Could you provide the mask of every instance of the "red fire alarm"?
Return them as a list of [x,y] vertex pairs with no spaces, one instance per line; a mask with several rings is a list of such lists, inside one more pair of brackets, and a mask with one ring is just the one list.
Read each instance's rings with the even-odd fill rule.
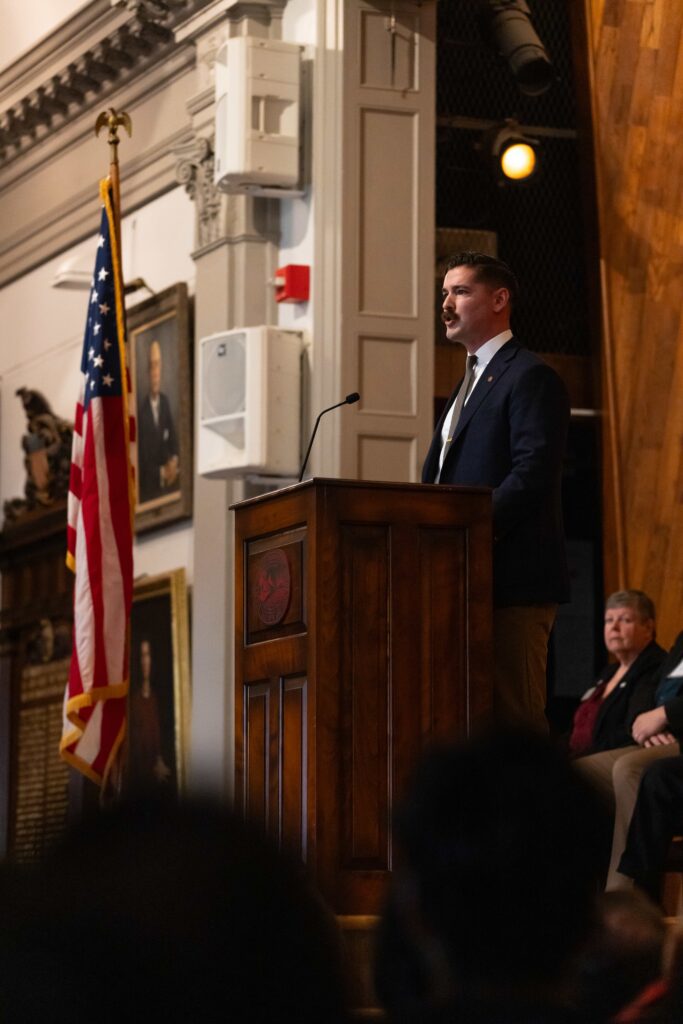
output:
[[276,290],[275,297],[277,302],[305,302],[309,300],[310,286],[310,267],[306,265],[290,265],[277,269],[274,281]]

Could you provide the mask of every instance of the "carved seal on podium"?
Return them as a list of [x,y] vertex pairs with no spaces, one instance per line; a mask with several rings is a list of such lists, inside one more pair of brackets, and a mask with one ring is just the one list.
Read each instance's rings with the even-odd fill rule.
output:
[[253,583],[256,601],[257,614],[262,622],[269,626],[277,625],[285,617],[289,604],[291,593],[291,579],[288,560],[282,548],[276,548],[265,552],[260,559],[254,575]]

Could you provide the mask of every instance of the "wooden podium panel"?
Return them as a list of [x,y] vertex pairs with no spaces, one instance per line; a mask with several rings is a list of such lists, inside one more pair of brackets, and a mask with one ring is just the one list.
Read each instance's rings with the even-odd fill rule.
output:
[[236,539],[236,798],[249,816],[307,862],[327,900],[338,914],[373,914],[379,910],[392,858],[390,825],[393,800],[425,744],[435,737],[463,736],[491,707],[491,496],[486,489],[316,479],[234,506]]

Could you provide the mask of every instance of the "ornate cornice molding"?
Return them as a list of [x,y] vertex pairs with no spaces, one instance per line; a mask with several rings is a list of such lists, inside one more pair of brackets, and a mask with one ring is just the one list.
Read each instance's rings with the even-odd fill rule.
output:
[[93,139],[95,116],[106,104],[128,111],[133,121],[133,134],[121,155],[121,179],[124,208],[126,215],[177,185],[178,160],[188,162],[183,182],[194,193],[197,216],[196,241],[201,249],[219,243],[226,231],[242,234],[250,228],[235,229],[232,221],[240,221],[240,196],[229,201],[213,188],[212,153],[207,149],[194,150],[192,140],[213,136],[213,81],[206,55],[216,40],[241,31],[277,33],[284,0],[267,0],[257,5],[233,0],[91,0],[80,12],[0,74],[0,111],[12,110],[18,120],[21,101],[38,95],[51,97],[54,77],[61,81],[63,70],[75,67],[91,53],[110,53],[117,43],[132,55],[135,27],[151,15],[162,17],[162,28],[173,26],[174,40],[160,41],[147,55],[140,53],[131,67],[122,67],[115,79],[104,81],[99,91],[83,91],[83,98],[63,96],[67,111],[56,109],[49,124],[38,123],[0,158],[0,288],[91,234],[99,202],[94,184],[106,168],[102,146]]
[[[94,116],[92,112],[74,118],[58,132],[53,132],[18,159],[0,169],[0,280],[1,287],[92,233],[99,203],[96,184],[107,166],[107,154],[93,136]],[[192,46],[179,49],[118,90],[115,102],[133,117],[133,140],[127,140],[121,163],[121,174],[124,209],[127,214],[175,186],[175,149],[186,141],[192,131],[184,108],[191,86],[194,58]],[[160,93],[177,97],[170,105],[159,104]]]
[[108,96],[184,45],[176,41],[173,30],[177,24],[208,5],[211,0],[94,0],[61,27],[55,34],[5,70],[0,77],[0,167],[5,167],[97,104],[102,106]]

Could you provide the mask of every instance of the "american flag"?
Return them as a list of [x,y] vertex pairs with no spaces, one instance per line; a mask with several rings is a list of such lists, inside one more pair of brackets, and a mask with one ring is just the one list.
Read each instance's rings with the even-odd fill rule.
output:
[[64,702],[64,718],[60,752],[65,760],[99,785],[105,785],[125,734],[127,697],[129,682],[129,624],[133,583],[132,530],[134,506],[133,474],[130,452],[135,427],[126,358],[123,299],[111,183],[107,178],[100,182],[103,211],[83,345],[80,392],[76,410],[68,504],[67,564],[75,574],[73,652]]

